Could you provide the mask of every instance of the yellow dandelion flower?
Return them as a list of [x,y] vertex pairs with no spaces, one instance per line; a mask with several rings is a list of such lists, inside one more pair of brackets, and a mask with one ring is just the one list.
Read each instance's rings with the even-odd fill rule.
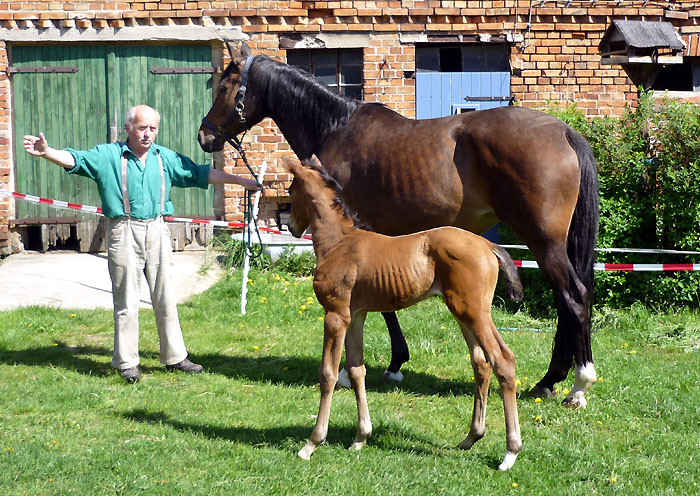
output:
[[521,386],[522,384],[523,383],[519,380],[516,380],[516,386]]
[[601,382],[605,380],[604,379],[602,376],[597,379],[600,383]]
[[307,309],[307,306],[302,304],[300,307],[300,311],[301,309],[302,311]]
[[446,326],[443,325],[439,328],[442,330],[446,330]]
[[58,343],[54,343],[53,345],[54,347],[58,347]]
[[73,313],[73,314],[68,315],[72,318],[76,317],[76,314]]
[[254,283],[254,281],[253,280],[249,280],[248,283],[249,285],[253,285]]
[[637,354],[637,350],[630,350],[629,353],[630,355]]
[[537,422],[542,422],[542,417],[540,416],[536,416],[534,420]]
[[528,381],[528,377],[523,377],[522,380],[523,382],[527,382]]
[[555,388],[554,392],[556,393],[554,394],[558,394],[560,392],[559,388]]
[[518,484],[516,483],[512,483],[512,487],[515,488],[519,487],[518,486]]
[[239,328],[240,326],[240,330],[241,329],[245,328],[245,325],[244,324],[240,324]]
[[302,315],[303,313],[303,311],[299,310],[298,313],[298,315]]
[[324,321],[324,317],[323,316],[319,316],[318,319],[320,321]]
[[282,292],[282,294],[286,294],[287,292],[287,291],[285,288]]
[[267,298],[263,296],[260,301],[262,302],[260,303],[265,303],[267,300]]
[[254,344],[253,349],[254,351],[258,351],[259,350],[259,346],[255,345]]
[[570,391],[569,389],[564,389],[563,392],[563,394],[568,395]]
[[290,284],[288,280],[287,282],[285,279],[284,284],[288,286]]
[[289,367],[285,366],[284,368],[283,366],[283,370],[287,371],[288,369],[289,371]]
[[603,425],[602,421],[598,420],[597,423],[602,426]]
[[610,477],[609,481],[612,483],[616,483],[617,481],[616,477]]
[[535,399],[536,404],[537,403],[541,403],[542,401],[542,399],[538,397],[538,398]]
[[275,278],[274,276],[275,281],[280,281],[281,279],[281,277],[279,275],[275,274]]
[[293,284],[294,287],[298,286],[298,284],[299,283],[295,282]]

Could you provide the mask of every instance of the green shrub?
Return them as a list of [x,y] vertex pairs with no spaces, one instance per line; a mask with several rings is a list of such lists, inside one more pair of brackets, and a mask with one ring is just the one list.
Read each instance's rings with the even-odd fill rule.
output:
[[[253,255],[250,259],[250,266],[260,270],[277,270],[298,276],[313,276],[316,264],[316,259],[312,251],[296,253],[292,245],[285,247],[278,260],[272,263],[269,256],[263,253],[257,256],[258,246],[253,245]],[[242,241],[233,239],[226,233],[221,233],[214,237],[214,247],[220,254],[218,258],[221,265],[227,269],[243,267],[246,248]]]
[[[651,93],[641,92],[637,106],[627,108],[621,119],[607,117],[589,119],[572,104],[563,108],[552,106],[547,110],[571,125],[589,141],[597,161],[600,185],[600,227],[597,247],[657,248],[662,249],[700,251],[700,111],[696,106],[667,99],[653,99]],[[650,306],[699,306],[700,274],[692,272],[596,272],[596,304],[623,308],[637,301]],[[526,301],[531,310],[552,312],[551,292],[537,271],[524,269],[521,273],[526,290]],[[598,252],[597,263],[685,263],[700,262],[700,257],[687,255],[627,254]],[[517,240],[510,230],[504,229],[500,242],[511,243]]]

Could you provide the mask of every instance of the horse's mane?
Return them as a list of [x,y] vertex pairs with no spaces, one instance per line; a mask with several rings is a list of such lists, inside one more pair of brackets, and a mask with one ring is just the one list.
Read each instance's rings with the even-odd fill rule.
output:
[[303,116],[305,128],[311,129],[320,137],[325,137],[346,125],[351,115],[361,102],[350,97],[339,94],[307,72],[297,67],[278,62],[265,55],[257,55],[251,68],[251,74],[255,74],[256,84],[256,91],[260,91],[264,96],[263,101],[267,101],[273,106],[276,115],[287,116],[292,119]]
[[355,212],[351,211],[343,201],[342,198],[342,187],[338,181],[334,178],[321,166],[306,162],[305,166],[318,172],[327,187],[334,191],[336,195],[333,206],[337,209],[347,218],[353,221],[354,227],[358,229],[372,231],[372,229],[370,225],[359,218]]

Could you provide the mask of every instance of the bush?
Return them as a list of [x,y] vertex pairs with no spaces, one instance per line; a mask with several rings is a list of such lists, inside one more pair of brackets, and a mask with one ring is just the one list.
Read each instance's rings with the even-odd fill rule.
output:
[[[290,274],[298,276],[313,276],[316,264],[316,259],[313,252],[309,251],[301,253],[296,253],[293,246],[284,247],[279,259],[276,262],[272,263],[268,255],[262,254],[250,257],[250,266],[260,270],[268,270],[273,269],[283,271]],[[214,247],[221,253],[219,257],[219,263],[227,269],[243,267],[245,254],[245,245],[239,240],[232,239],[228,233],[221,233],[214,237]],[[257,246],[254,245],[254,254],[257,250]]]
[[[641,92],[636,108],[628,107],[622,119],[604,118],[589,119],[572,104],[564,108],[551,107],[547,110],[571,125],[589,141],[597,161],[600,185],[600,228],[598,238],[598,247],[650,248],[700,251],[700,111],[694,106],[667,99],[655,100],[650,93]],[[596,272],[596,303],[624,308],[637,301],[649,306],[699,306],[700,274],[693,272]],[[700,260],[697,256],[599,253],[596,261],[611,263],[692,263]],[[534,309],[552,312],[551,293],[537,271],[521,271],[526,288],[526,301],[534,297],[530,304]],[[515,238],[512,232],[504,231],[502,242],[512,242]]]

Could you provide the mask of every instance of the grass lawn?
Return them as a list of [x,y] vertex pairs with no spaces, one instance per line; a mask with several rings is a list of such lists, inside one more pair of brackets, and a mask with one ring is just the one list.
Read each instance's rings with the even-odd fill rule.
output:
[[[240,316],[240,273],[235,274],[179,307],[190,359],[205,366],[206,372],[196,376],[166,373],[158,360],[158,344],[152,311],[141,312],[142,381],[135,385],[126,384],[110,367],[113,332],[111,310],[57,310],[35,307],[0,313],[0,486],[2,494],[25,495],[61,494],[392,495],[463,494],[503,495],[700,494],[700,315],[690,311],[652,313],[638,306],[622,311],[598,310],[593,345],[599,381],[588,396],[588,409],[573,411],[559,406],[564,390],[556,400],[537,401],[524,394],[545,372],[550,357],[554,322],[494,309],[494,319],[505,338],[517,356],[520,418],[524,447],[514,467],[504,474],[496,471],[505,449],[503,409],[496,380],[492,378],[486,436],[468,453],[455,448],[467,433],[472,407],[474,386],[466,348],[457,326],[438,299],[433,298],[399,314],[412,354],[401,385],[386,385],[379,381],[390,355],[388,335],[380,315],[369,315],[365,333],[368,398],[375,433],[359,453],[346,450],[354,438],[357,416],[353,392],[340,390],[334,397],[328,440],[307,463],[295,457],[311,433],[319,402],[318,373],[322,336],[322,310],[314,299],[310,281],[279,273],[253,271],[247,315]],[[560,388],[571,387],[572,375]]]

